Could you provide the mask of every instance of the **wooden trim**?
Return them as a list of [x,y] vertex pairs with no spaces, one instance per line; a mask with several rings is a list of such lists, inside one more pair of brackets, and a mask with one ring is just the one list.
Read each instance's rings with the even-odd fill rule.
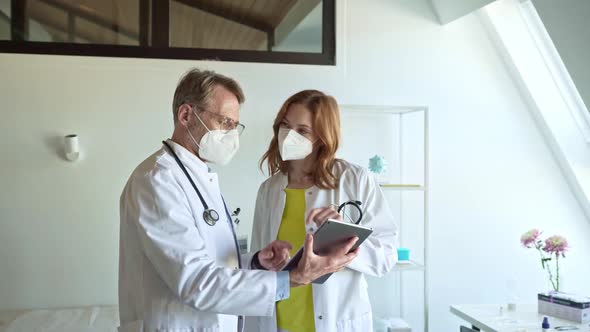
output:
[[89,44],[51,43],[43,42],[24,42],[0,41],[0,52],[9,53],[67,55],[110,57],[149,58],[170,59],[203,60],[213,60],[243,62],[259,62],[300,64],[333,65],[333,59],[321,54],[290,52],[275,52],[236,50],[213,49],[178,48],[165,48],[119,45]]
[[151,43],[152,47],[159,47],[168,48],[170,44],[169,40],[170,32],[169,24],[170,20],[170,4],[169,0],[152,0],[152,25],[151,34],[152,38]]
[[26,5],[26,0],[11,0],[11,39],[14,41],[26,41],[26,21],[25,17]]

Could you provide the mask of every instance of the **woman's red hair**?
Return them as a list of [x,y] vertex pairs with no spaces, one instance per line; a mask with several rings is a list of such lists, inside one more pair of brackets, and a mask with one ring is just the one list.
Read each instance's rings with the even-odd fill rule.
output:
[[338,177],[333,174],[333,167],[336,160],[335,154],[339,146],[340,136],[340,118],[338,104],[334,98],[316,90],[304,90],[288,98],[282,106],[275,119],[273,126],[274,135],[267,150],[261,159],[260,166],[262,168],[265,161],[267,162],[268,171],[270,176],[280,172],[287,174],[288,168],[288,161],[283,161],[280,155],[278,141],[278,134],[280,126],[290,106],[296,104],[304,105],[312,114],[313,118],[313,131],[318,136],[318,140],[314,145],[314,151],[317,157],[312,168],[311,175],[315,185],[323,189],[333,189],[337,188]]

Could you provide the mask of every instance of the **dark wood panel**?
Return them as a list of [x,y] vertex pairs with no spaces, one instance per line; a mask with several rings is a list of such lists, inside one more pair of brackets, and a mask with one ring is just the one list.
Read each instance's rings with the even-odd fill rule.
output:
[[[134,23],[139,29],[135,31],[136,40],[140,40],[141,46],[122,45],[88,44],[34,42],[23,41],[22,36],[24,29],[22,22],[13,25],[21,24],[21,39],[17,35],[14,41],[0,41],[0,52],[11,53],[49,54],[91,56],[179,59],[215,59],[223,61],[281,63],[303,64],[334,65],[336,45],[335,34],[335,0],[323,0],[322,47],[322,54],[290,52],[276,52],[245,50],[240,50],[170,47],[170,0],[151,0],[152,6],[146,10],[145,5],[150,0],[139,0],[138,18],[139,24]],[[258,37],[251,33],[245,33],[234,28],[227,27],[226,33],[235,35],[228,47],[240,48],[245,44],[252,43],[256,44]],[[254,9],[266,0],[245,0],[250,9]],[[237,4],[229,9],[235,15],[244,8]],[[150,10],[152,14],[151,29],[148,29]],[[25,0],[10,0],[22,5]],[[68,32],[66,19],[64,23],[64,32]],[[151,41],[151,47],[146,46],[146,38]],[[22,17],[26,17],[24,5]],[[264,37],[259,43],[264,46]],[[151,31],[151,39],[146,31]],[[75,23],[78,31],[78,18]],[[121,33],[121,26],[116,29]],[[56,0],[39,0],[44,2]],[[236,26],[235,21],[230,24]],[[264,34],[257,31],[257,34]]]
[[26,12],[25,14],[26,6],[26,0],[11,0],[11,36],[12,40],[17,41],[23,41],[27,39],[26,27],[25,20]]
[[0,41],[0,52],[5,53],[43,54],[66,55],[95,56],[118,57],[147,58],[174,59],[199,60],[213,59],[223,61],[246,62],[256,62],[323,65],[334,65],[334,59],[322,54],[287,52],[273,52],[237,50],[201,49],[179,48],[164,48],[118,45],[82,44],[31,42],[24,42]]
[[151,9],[152,24],[151,37],[152,35],[151,45],[154,47],[169,47],[170,44],[169,39],[169,31],[170,11],[170,7],[169,0],[152,0],[152,11]]
[[149,0],[139,0],[139,44],[143,46],[149,46],[149,41],[150,11]]
[[335,23],[336,7],[335,0],[333,1],[323,0],[323,4],[322,13],[323,17],[322,22],[322,54],[334,59],[334,64],[336,60],[336,27]]

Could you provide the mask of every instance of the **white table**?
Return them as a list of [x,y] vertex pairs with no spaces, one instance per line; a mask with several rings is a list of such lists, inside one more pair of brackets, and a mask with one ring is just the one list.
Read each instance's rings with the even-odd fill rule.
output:
[[[544,315],[538,314],[536,304],[518,304],[515,311],[508,311],[506,305],[451,305],[450,312],[464,320],[474,327],[486,332],[542,332],[541,325]],[[549,317],[551,327],[551,331],[557,331],[554,327],[563,326],[574,326],[579,329],[571,332],[590,332],[590,324],[578,324],[570,321],[566,321],[551,317]]]

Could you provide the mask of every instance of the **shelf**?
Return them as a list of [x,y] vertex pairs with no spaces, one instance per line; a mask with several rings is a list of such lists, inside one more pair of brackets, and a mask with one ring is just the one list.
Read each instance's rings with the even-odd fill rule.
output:
[[384,324],[387,330],[387,331],[400,332],[411,332],[412,330],[410,326],[404,319],[400,318],[387,318],[381,320],[381,324]]
[[394,265],[393,271],[423,271],[424,269],[424,265],[414,261],[410,261],[410,263],[406,264],[400,264],[396,263],[395,267]]
[[390,190],[407,191],[425,191],[426,187],[416,184],[380,184],[380,188]]
[[369,113],[376,114],[404,114],[418,112],[426,112],[428,107],[422,106],[386,106],[364,105],[341,105],[340,109],[345,111],[365,114]]
[[[388,274],[390,280],[382,281],[369,279],[370,286],[376,287],[371,299],[372,304],[399,309],[399,315],[403,317],[405,312],[412,312],[411,317],[405,317],[412,326],[419,327],[416,331],[429,332],[429,314],[430,296],[429,292],[430,276],[430,265],[426,266],[430,255],[429,231],[430,201],[430,164],[429,111],[426,106],[352,105],[340,105],[342,127],[347,137],[354,137],[353,143],[341,151],[342,157],[363,165],[367,163],[367,158],[382,150],[396,167],[385,174],[370,173],[391,206],[398,225],[400,239],[407,233],[412,238],[400,242],[419,250],[421,254],[414,257],[418,260],[395,265]],[[358,125],[376,123],[383,124],[380,129],[388,133],[385,140],[382,135],[365,135]],[[401,293],[392,303],[383,302],[380,291],[384,286]],[[420,305],[414,301],[421,285],[423,317],[414,308],[419,309]],[[398,331],[410,331],[403,323],[404,328]],[[404,167],[412,171],[404,173]]]

